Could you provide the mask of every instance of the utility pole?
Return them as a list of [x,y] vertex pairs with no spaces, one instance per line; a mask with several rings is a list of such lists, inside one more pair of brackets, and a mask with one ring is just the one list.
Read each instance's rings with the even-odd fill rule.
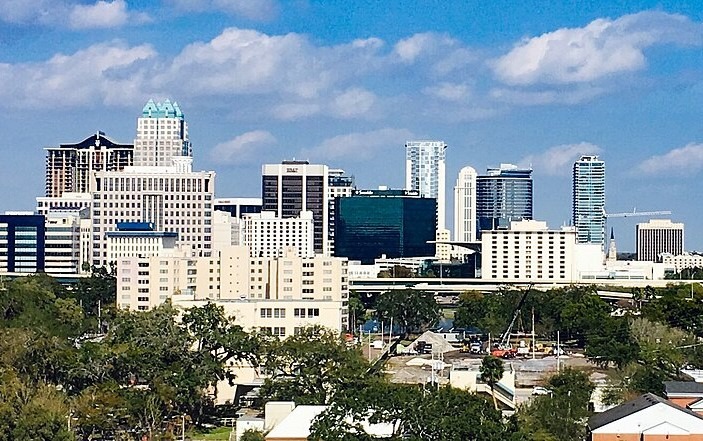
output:
[[559,331],[557,331],[557,372],[559,372],[559,352],[561,352],[561,350],[559,347]]
[[535,324],[534,307],[532,307],[532,359],[535,359],[536,342],[535,341]]

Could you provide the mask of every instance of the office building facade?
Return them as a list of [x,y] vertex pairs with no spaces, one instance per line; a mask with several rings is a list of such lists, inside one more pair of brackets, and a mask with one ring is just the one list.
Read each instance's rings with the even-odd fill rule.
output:
[[637,261],[649,261],[656,262],[661,261],[660,255],[665,253],[677,256],[683,254],[684,246],[684,223],[675,223],[667,219],[653,219],[646,223],[640,223],[636,225],[636,239]]
[[312,211],[314,226],[314,252],[322,255],[328,247],[329,210],[328,195],[329,168],[325,165],[311,164],[307,161],[286,160],[279,164],[265,164],[262,168],[262,211],[269,211],[274,212],[278,218],[290,218],[299,216],[302,211]]
[[7,273],[35,273],[45,270],[45,216],[22,212],[7,212],[0,216],[0,272]]
[[91,223],[88,209],[74,211],[51,211],[45,217],[45,272],[52,275],[73,274],[83,274],[90,272],[82,267],[86,263],[91,264]]
[[427,257],[435,255],[435,246],[431,242],[435,240],[436,229],[436,201],[431,198],[420,198],[418,192],[405,190],[357,190],[349,197],[336,199],[337,229],[335,240],[335,255],[369,264],[382,255],[392,258],[407,257]]
[[176,157],[192,157],[192,147],[189,140],[188,127],[178,103],[166,100],[162,103],[157,103],[150,99],[143,108],[142,113],[137,122],[137,133],[134,143],[134,166],[164,166],[169,167],[173,165],[172,160]]
[[191,168],[191,158],[174,158],[175,167],[130,167],[121,172],[95,172],[96,190],[93,194],[92,220],[93,224],[93,265],[102,266],[109,264],[108,251],[107,232],[116,230],[117,223],[126,222],[143,222],[154,223],[154,231],[178,232],[178,244],[188,248],[197,255],[209,256],[212,250],[212,205],[215,189],[215,172],[209,171],[193,172]]
[[442,141],[409,141],[405,143],[406,153],[406,179],[405,190],[416,191],[422,198],[434,198],[437,202],[437,229],[445,229],[445,202],[445,182],[446,178],[445,163],[447,144]]
[[583,155],[573,164],[572,221],[577,230],[578,243],[584,243],[599,244],[604,251],[605,247],[605,225],[606,221],[605,214],[605,162],[597,156]]
[[460,242],[475,242],[477,239],[477,174],[474,168],[466,166],[460,170],[454,190],[454,240]]
[[46,156],[45,196],[51,198],[59,198],[65,193],[89,193],[93,191],[90,173],[98,171],[118,171],[133,164],[134,145],[117,143],[106,137],[104,133],[100,131],[76,144],[61,144],[57,147],[46,147]]
[[484,231],[509,228],[512,221],[529,220],[533,219],[533,182],[531,169],[521,169],[511,164],[502,164],[498,167],[488,168],[486,174],[477,176],[476,181],[476,214],[479,234]]

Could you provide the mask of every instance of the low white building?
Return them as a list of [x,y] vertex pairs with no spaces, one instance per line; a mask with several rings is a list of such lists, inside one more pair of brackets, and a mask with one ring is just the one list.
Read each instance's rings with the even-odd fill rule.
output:
[[88,272],[83,270],[83,263],[90,263],[91,257],[91,223],[87,209],[62,211],[56,210],[48,211],[45,215],[45,272],[52,275],[83,274]]
[[603,268],[603,255],[599,245],[577,243],[576,229],[572,227],[563,227],[559,230],[550,230],[545,222],[533,220],[512,221],[508,230],[485,230],[482,235],[482,279],[503,283],[526,282],[578,282],[581,272]]
[[314,226],[313,213],[309,211],[302,211],[298,217],[288,218],[277,217],[276,212],[264,211],[260,213],[245,215],[242,220],[243,240],[242,244],[249,247],[251,257],[278,257],[283,255],[285,250],[292,248],[296,250],[297,255],[304,257],[314,257]]
[[667,269],[671,269],[674,272],[680,272],[684,269],[697,268],[703,268],[703,255],[695,253],[689,253],[685,252],[679,255],[675,255],[668,253],[664,253],[660,255],[661,260]]

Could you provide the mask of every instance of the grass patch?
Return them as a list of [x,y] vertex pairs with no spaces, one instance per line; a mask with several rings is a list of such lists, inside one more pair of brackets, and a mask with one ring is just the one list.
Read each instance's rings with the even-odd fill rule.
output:
[[199,430],[195,430],[190,433],[190,438],[194,440],[194,441],[199,440],[207,441],[218,440],[222,440],[226,441],[229,440],[229,436],[232,429],[231,427],[216,427],[218,428]]

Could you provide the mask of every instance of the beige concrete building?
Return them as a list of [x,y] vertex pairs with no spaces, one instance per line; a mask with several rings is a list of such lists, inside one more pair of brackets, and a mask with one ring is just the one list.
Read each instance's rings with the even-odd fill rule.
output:
[[652,261],[654,262],[659,261],[661,253],[669,253],[675,255],[679,255],[683,253],[684,247],[684,223],[675,223],[667,219],[652,219],[648,222],[644,223],[640,223],[636,225],[636,238],[637,260],[642,261]]
[[672,269],[676,272],[680,272],[684,269],[691,268],[699,268],[703,267],[703,255],[699,254],[689,253],[684,252],[684,253],[678,255],[674,255],[670,253],[664,253],[660,255],[662,262],[667,269]]
[[170,299],[181,308],[204,304],[209,301],[215,301],[238,319],[246,329],[263,328],[279,336],[293,335],[297,328],[317,324],[340,331],[348,329],[348,289],[347,259],[317,255],[311,258],[298,257],[292,249],[282,258],[250,258],[247,246],[233,246],[222,250],[211,257],[194,257],[185,252],[145,257],[136,256],[119,258],[117,262],[118,306],[125,309],[148,310]]

